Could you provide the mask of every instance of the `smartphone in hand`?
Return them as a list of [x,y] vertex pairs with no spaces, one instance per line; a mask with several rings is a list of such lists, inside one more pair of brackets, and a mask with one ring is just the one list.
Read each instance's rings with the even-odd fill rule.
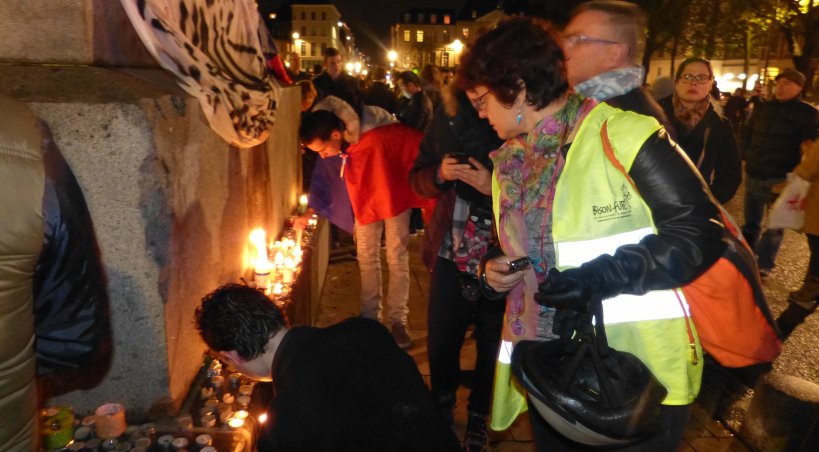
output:
[[531,261],[529,257],[522,257],[509,262],[509,274],[518,272],[531,266]]
[[472,169],[476,169],[474,165],[469,161],[469,157],[466,153],[460,152],[455,152],[453,153],[448,153],[446,156],[450,158],[454,158],[458,160],[458,163],[463,164],[468,164],[470,165]]

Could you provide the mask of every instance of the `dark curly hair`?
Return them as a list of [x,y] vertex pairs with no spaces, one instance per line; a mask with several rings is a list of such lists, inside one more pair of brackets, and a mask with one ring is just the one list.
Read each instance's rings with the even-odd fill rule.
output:
[[228,284],[220,287],[204,297],[201,304],[195,311],[196,326],[205,343],[214,351],[223,351],[236,350],[243,359],[251,360],[263,354],[268,341],[280,330],[287,327],[288,323],[285,315],[279,307],[258,290],[238,284]]
[[462,89],[470,90],[479,85],[486,85],[498,100],[508,107],[514,104],[515,100],[525,85],[527,103],[541,110],[568,91],[569,87],[566,75],[565,58],[558,40],[552,33],[524,18],[513,18],[501,22],[494,28],[480,35],[462,58],[459,73],[459,83]]

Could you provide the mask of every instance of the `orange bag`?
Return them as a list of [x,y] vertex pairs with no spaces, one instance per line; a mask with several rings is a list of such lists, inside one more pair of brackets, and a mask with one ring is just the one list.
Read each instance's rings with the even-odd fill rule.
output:
[[[755,364],[772,362],[781,352],[782,345],[778,328],[769,310],[759,276],[756,260],[735,222],[718,202],[714,201],[721,211],[726,249],[718,261],[694,281],[681,288],[690,308],[690,313],[703,349],[724,367],[742,367]],[[621,172],[637,192],[635,184],[615,155],[608,138],[606,122],[601,129],[604,152],[611,164]]]

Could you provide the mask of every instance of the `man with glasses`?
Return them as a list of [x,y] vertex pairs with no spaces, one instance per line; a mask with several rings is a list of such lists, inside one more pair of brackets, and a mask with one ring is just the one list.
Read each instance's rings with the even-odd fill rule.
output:
[[744,209],[745,223],[742,228],[745,238],[757,253],[760,273],[764,279],[775,266],[775,259],[783,238],[783,229],[768,229],[760,236],[762,219],[767,205],[778,186],[784,183],[787,173],[791,172],[801,160],[801,145],[807,141],[816,139],[819,116],[815,108],[801,99],[802,90],[806,82],[806,76],[792,68],[777,74],[774,90],[774,100],[757,104],[742,133],[741,142],[742,156],[746,163],[745,202]]
[[572,16],[563,33],[563,45],[566,58],[568,80],[577,92],[622,109],[636,112],[657,118],[673,136],[673,130],[663,110],[643,87],[645,70],[638,62],[645,39],[646,15],[637,5],[623,1],[609,0],[595,0],[581,4],[573,11]]
[[[405,349],[411,346],[412,339],[407,330],[410,277],[408,248],[410,213],[413,207],[426,207],[429,202],[417,196],[409,186],[408,175],[418,153],[423,133],[399,123],[386,111],[377,107],[365,106],[360,125],[360,135],[353,137],[350,132],[357,117],[342,118],[337,111],[326,111],[321,103],[314,111],[303,115],[299,132],[302,144],[320,155],[321,161],[317,163],[317,169],[337,167],[335,174],[314,172],[311,198],[320,177],[327,180],[325,186],[337,188],[336,193],[327,193],[330,202],[342,202],[347,193],[355,217],[354,230],[361,283],[361,317],[380,321],[383,307],[383,320],[390,325],[393,336],[398,346]],[[381,244],[382,232],[385,238],[389,275],[387,296],[382,295]],[[320,212],[324,210],[311,199],[310,204]]]

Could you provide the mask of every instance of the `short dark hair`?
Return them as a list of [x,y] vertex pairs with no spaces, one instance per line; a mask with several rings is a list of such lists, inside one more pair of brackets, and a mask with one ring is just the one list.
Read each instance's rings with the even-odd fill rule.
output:
[[569,85],[566,76],[565,58],[559,42],[552,33],[524,18],[513,18],[501,22],[494,28],[480,35],[462,58],[458,76],[459,83],[462,89],[469,90],[479,85],[486,85],[501,103],[511,106],[524,87],[520,82],[525,83],[527,104],[532,105],[539,109],[544,108],[568,91]]
[[405,71],[398,74],[398,78],[403,84],[412,83],[417,87],[422,88],[422,83],[420,77],[412,71]]
[[628,49],[630,59],[635,60],[640,52],[644,48],[646,39],[645,32],[647,24],[647,17],[644,11],[636,4],[620,0],[594,0],[579,4],[572,12],[571,17],[573,18],[581,13],[589,11],[598,11],[607,15],[609,23],[613,28],[615,32],[624,42]]
[[326,110],[316,110],[302,115],[301,124],[299,130],[299,136],[302,143],[307,144],[318,138],[324,141],[329,140],[333,131],[344,132],[345,128],[343,121],[334,113]]
[[264,353],[266,345],[275,334],[288,326],[287,318],[281,309],[260,291],[243,285],[235,284],[227,284],[218,288],[203,298],[201,304],[195,311],[196,326],[205,343],[214,351],[223,351],[236,350],[239,356],[246,360],[252,360]]
[[339,50],[333,47],[328,47],[324,50],[323,54],[324,58],[334,57],[340,54]]
[[714,75],[711,63],[709,60],[700,57],[692,56],[694,57],[689,57],[682,61],[678,67],[675,73],[675,81],[678,81],[683,73],[683,72],[687,66],[692,63],[700,63],[704,64],[707,68],[709,72],[710,77],[713,79]]

